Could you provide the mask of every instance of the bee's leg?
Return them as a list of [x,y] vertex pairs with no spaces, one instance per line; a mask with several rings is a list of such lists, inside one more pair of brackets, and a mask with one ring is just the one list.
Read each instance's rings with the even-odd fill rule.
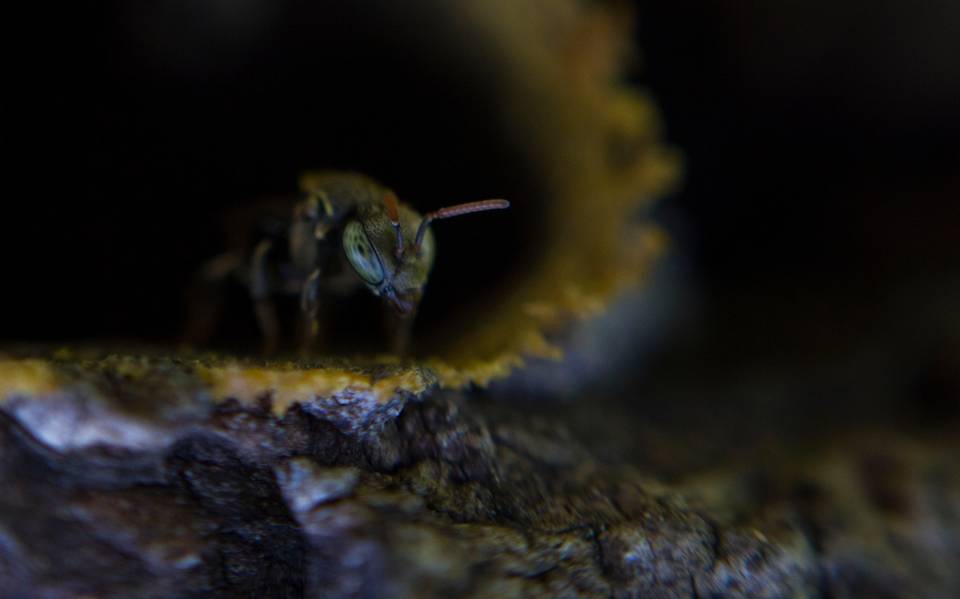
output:
[[302,322],[301,327],[300,350],[302,354],[307,354],[316,342],[318,336],[320,324],[317,317],[319,306],[319,295],[321,279],[321,272],[319,268],[313,270],[308,276],[304,282],[301,290],[300,305]]
[[189,347],[198,347],[207,344],[213,336],[222,306],[222,286],[225,280],[239,270],[243,262],[242,255],[236,252],[226,252],[206,262],[196,274],[195,279],[187,293],[187,320],[182,341]]
[[274,304],[270,297],[269,274],[267,268],[267,257],[272,247],[272,242],[268,240],[262,240],[254,249],[250,267],[250,293],[254,304],[257,321],[264,337],[263,346],[263,354],[274,354],[278,346],[280,329]]
[[384,320],[389,344],[390,351],[399,356],[403,356],[410,352],[411,346],[412,331],[415,318],[415,314],[403,315],[398,315],[392,307],[385,307],[385,316]]

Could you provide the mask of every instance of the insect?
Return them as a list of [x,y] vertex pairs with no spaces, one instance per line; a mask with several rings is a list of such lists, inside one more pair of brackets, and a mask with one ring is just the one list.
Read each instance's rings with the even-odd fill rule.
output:
[[[320,327],[318,316],[323,298],[346,295],[363,288],[382,299],[390,323],[391,349],[402,354],[408,347],[412,323],[425,290],[436,253],[431,223],[437,220],[478,212],[509,208],[509,202],[498,199],[476,201],[447,207],[422,215],[398,199],[394,192],[365,176],[353,173],[319,172],[303,175],[301,182],[301,197],[277,216],[259,219],[256,226],[258,237],[252,246],[225,253],[207,263],[200,273],[201,282],[208,286],[234,275],[248,289],[263,338],[263,352],[274,353],[278,347],[281,331],[274,300],[279,295],[293,295],[299,297],[300,347],[303,352],[315,345]],[[202,341],[212,331],[213,321],[208,310],[194,316],[188,336],[192,342]]]

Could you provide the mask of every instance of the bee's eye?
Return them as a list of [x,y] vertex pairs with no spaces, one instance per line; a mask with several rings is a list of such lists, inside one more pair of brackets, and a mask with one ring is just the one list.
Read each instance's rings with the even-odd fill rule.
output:
[[432,230],[427,229],[425,236],[424,236],[420,250],[420,254],[423,261],[427,264],[428,268],[433,264],[435,252],[435,239]]
[[342,240],[345,253],[351,265],[360,277],[369,284],[376,285],[382,282],[384,278],[384,271],[379,259],[375,253],[360,223],[356,221],[350,221],[345,228]]

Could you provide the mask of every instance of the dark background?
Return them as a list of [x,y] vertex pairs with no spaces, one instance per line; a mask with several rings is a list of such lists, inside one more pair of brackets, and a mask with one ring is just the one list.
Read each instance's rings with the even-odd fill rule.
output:
[[[51,341],[114,338],[173,342],[183,321],[183,292],[198,264],[223,247],[218,221],[223,209],[267,194],[293,191],[299,171],[320,166],[357,169],[374,175],[423,208],[488,196],[522,197],[511,219],[464,221],[437,231],[441,254],[423,313],[442,313],[445,305],[482,298],[506,264],[532,250],[538,188],[509,144],[490,133],[496,90],[470,87],[432,47],[452,32],[397,28],[385,1],[362,27],[347,3],[208,3],[180,2],[106,2],[24,17],[20,51],[12,55],[8,181],[2,253],[4,311],[0,312],[0,340]],[[866,346],[893,347],[916,362],[916,383],[954,390],[953,366],[960,364],[956,307],[960,298],[960,174],[960,8],[953,2],[693,2],[637,2],[637,38],[642,56],[629,76],[652,91],[664,115],[667,140],[686,154],[686,182],[655,211],[676,239],[673,266],[688,297],[663,354],[686,365],[704,355],[718,369],[772,356],[799,364],[830,362]]]

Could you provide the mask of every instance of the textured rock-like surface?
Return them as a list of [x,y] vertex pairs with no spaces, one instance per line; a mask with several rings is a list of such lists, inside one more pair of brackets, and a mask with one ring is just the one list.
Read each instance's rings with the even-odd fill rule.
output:
[[[951,596],[960,590],[960,475],[955,467],[960,451],[956,439],[885,434],[836,436],[828,448],[738,467],[735,460],[665,484],[655,457],[644,463],[620,458],[581,439],[591,410],[611,410],[603,403],[555,408],[443,392],[418,396],[404,392],[375,402],[383,410],[338,410],[331,398],[305,397],[278,408],[272,396],[297,375],[319,378],[321,370],[267,369],[232,383],[228,397],[204,368],[231,368],[150,358],[112,358],[75,364],[30,360],[5,361],[0,433],[0,593],[4,596],[170,597],[175,596],[517,596]],[[661,445],[664,456],[696,451],[697,431]]]

